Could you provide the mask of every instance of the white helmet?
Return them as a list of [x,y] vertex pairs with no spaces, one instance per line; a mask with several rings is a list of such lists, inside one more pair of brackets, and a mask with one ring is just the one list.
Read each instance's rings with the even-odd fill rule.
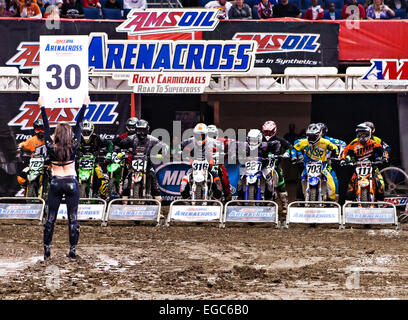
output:
[[216,126],[212,124],[213,125],[208,125],[208,134],[210,138],[217,139],[218,137],[218,128]]
[[202,145],[205,143],[208,133],[208,127],[203,123],[199,123],[194,127],[193,132],[194,139],[197,144]]
[[262,134],[260,130],[256,129],[251,129],[248,133],[247,137],[247,141],[251,150],[255,149],[259,147],[262,141]]

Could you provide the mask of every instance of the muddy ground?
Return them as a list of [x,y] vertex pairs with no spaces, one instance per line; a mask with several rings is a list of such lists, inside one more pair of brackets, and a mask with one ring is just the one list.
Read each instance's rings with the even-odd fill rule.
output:
[[302,225],[291,225],[289,229],[279,229],[257,225],[230,226],[221,230],[215,225],[174,225],[166,228],[149,225],[136,226],[131,223],[113,224],[103,227],[94,222],[81,223],[81,229],[77,260],[72,260],[66,257],[68,250],[68,237],[66,221],[57,222],[53,242],[51,259],[44,262],[42,258],[42,227],[36,222],[19,221],[15,222],[3,221],[0,226],[0,299],[328,299],[354,299],[389,298],[406,299],[408,294],[408,225],[404,224],[399,232],[390,228],[356,229],[338,230],[336,226],[320,226],[313,228]]

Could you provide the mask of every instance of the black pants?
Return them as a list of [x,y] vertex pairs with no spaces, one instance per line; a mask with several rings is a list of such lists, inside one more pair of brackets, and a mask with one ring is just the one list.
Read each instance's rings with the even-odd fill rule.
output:
[[79,184],[75,176],[58,177],[54,176],[51,180],[48,196],[48,211],[47,220],[44,226],[44,245],[48,246],[51,245],[55,221],[57,217],[59,207],[64,195],[66,201],[68,221],[69,221],[69,239],[71,247],[75,247],[78,242],[79,234],[79,226],[77,220],[77,213],[80,195]]

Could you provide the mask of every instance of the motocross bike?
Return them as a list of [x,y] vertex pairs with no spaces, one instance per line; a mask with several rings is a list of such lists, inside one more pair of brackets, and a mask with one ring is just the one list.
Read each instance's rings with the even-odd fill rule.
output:
[[125,166],[126,152],[112,152],[110,162],[107,167],[108,177],[109,177],[108,184],[107,188],[109,197],[112,199],[118,197],[122,194],[123,180],[123,175]]
[[129,174],[130,192],[130,198],[144,199],[148,198],[148,199],[152,198],[150,185],[151,181],[148,177],[148,157],[145,153],[145,147],[138,147],[132,157],[130,170]]
[[43,199],[47,198],[46,197],[48,186],[48,178],[47,167],[45,164],[45,159],[44,155],[34,155],[30,158],[29,163],[27,175],[27,184],[25,193],[26,197],[38,197]]
[[[243,177],[244,181],[244,200],[263,200],[262,193],[262,180],[267,181],[272,180],[273,191],[271,189],[272,198],[276,197],[275,191],[278,181],[278,175],[275,169],[275,163],[279,157],[271,154],[266,158],[256,157],[248,159],[245,164],[245,172]],[[262,165],[262,161],[268,161],[267,165],[263,170]],[[265,182],[265,191],[267,187]]]
[[355,170],[357,177],[355,181],[354,189],[355,195],[355,200],[358,202],[374,202],[376,201],[375,197],[376,193],[376,183],[374,178],[373,171],[374,170],[373,165],[380,164],[383,162],[379,161],[372,162],[368,159],[360,161],[351,162],[347,165],[355,166]]
[[302,180],[302,184],[305,196],[305,201],[325,201],[327,197],[327,183],[324,178],[323,173],[323,165],[322,161],[311,161],[306,164],[306,177]]
[[213,177],[209,170],[210,166],[208,160],[192,160],[192,172],[190,176],[190,192],[192,200],[208,200],[211,196],[211,192]]
[[80,185],[80,198],[93,198],[93,180],[94,176],[95,166],[96,159],[94,155],[90,153],[86,153],[81,155],[79,159],[78,168],[78,177]]

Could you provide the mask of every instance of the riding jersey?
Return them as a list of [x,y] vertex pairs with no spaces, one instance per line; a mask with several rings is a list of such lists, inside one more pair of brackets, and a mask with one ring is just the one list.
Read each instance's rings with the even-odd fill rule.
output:
[[[195,138],[191,137],[191,138],[181,141],[180,149],[184,158],[199,160],[207,160],[212,166],[214,152],[218,151],[220,147],[219,143],[220,142],[212,138],[207,137],[205,142],[202,146],[195,143]],[[181,159],[185,161],[187,159]]]
[[[391,153],[391,149],[390,147],[386,142],[382,141],[382,139],[376,136],[372,136],[372,138],[370,138],[379,144],[382,145],[385,151],[385,156],[388,160],[389,156],[390,151]],[[358,140],[356,137],[352,142],[354,142]]]
[[363,160],[368,159],[375,162],[378,158],[385,158],[385,151],[382,145],[375,141],[370,139],[363,145],[358,139],[354,140],[344,148],[341,158],[342,160],[346,160],[346,157],[349,156],[358,160]]
[[108,148],[107,152],[112,152],[113,146],[112,142],[100,137],[99,135],[93,134],[92,134],[88,141],[85,141],[84,137],[81,137],[81,142],[79,147],[79,151],[83,154],[90,153],[95,155],[99,152],[101,148],[107,147]]
[[296,157],[296,151],[301,151],[304,155],[303,159],[304,163],[312,161],[322,161],[323,163],[327,162],[327,155],[328,151],[334,151],[336,158],[338,155],[338,147],[329,140],[324,138],[320,138],[314,145],[310,144],[307,138],[304,138],[296,141],[294,147],[292,151],[292,157]]
[[36,135],[19,144],[17,146],[23,150],[29,151],[32,155],[38,155],[43,154],[41,155],[46,155],[46,150],[45,141],[39,139]]

